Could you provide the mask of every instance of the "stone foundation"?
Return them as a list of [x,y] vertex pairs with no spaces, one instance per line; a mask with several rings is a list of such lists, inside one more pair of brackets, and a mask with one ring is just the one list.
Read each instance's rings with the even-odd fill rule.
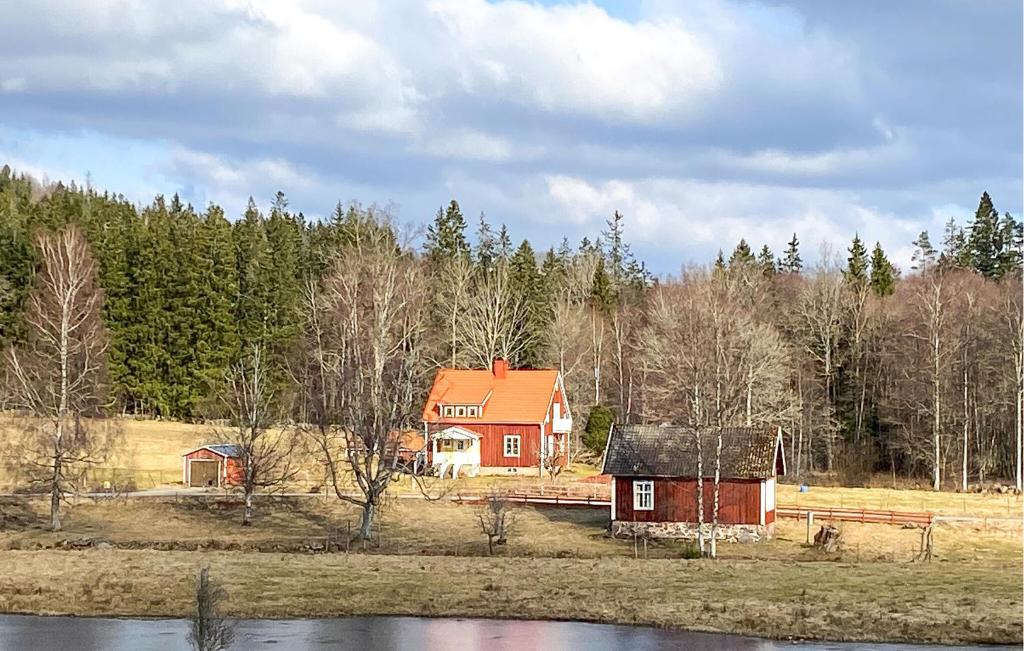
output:
[[[631,538],[635,535],[648,538],[667,538],[693,540],[697,539],[698,527],[697,523],[675,522],[646,522],[612,521],[611,533],[613,537]],[[724,542],[745,543],[755,543],[773,536],[774,525],[720,524],[716,530],[716,538]],[[711,524],[704,524],[705,536],[710,536]]]

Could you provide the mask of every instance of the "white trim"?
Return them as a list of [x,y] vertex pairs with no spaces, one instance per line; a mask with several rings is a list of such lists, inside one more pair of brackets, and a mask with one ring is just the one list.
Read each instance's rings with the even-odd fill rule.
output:
[[431,435],[430,438],[433,442],[439,439],[468,440],[480,440],[480,435],[468,429],[457,426],[450,426]]
[[777,431],[776,443],[773,455],[773,459],[772,474],[778,476],[775,470],[778,464],[780,449],[782,452],[782,471],[781,475],[787,475],[786,468],[784,441],[782,428],[780,425]]
[[[633,511],[653,511],[655,506],[654,485],[654,480],[633,480],[632,484],[633,494]],[[650,502],[647,506],[642,506],[639,498],[649,494]]]
[[[522,435],[518,434],[503,434],[503,456],[506,458],[519,458],[521,454]],[[509,453],[509,443],[511,440],[515,440],[515,454]],[[541,467],[543,464],[541,461]]]
[[608,435],[606,439],[606,443],[602,457],[602,461],[601,474],[607,474],[605,469],[606,467],[608,455],[608,451],[613,434],[615,430],[614,423],[614,419],[610,426]]
[[[216,450],[212,449],[212,446],[207,445],[196,448],[187,452],[181,456],[186,457],[189,455],[202,450],[206,450],[218,456],[226,459],[231,457]],[[213,445],[233,445],[231,444],[210,444]]]
[[766,480],[762,479],[759,483],[760,496],[759,503],[759,523],[761,526],[765,526],[766,516],[765,502],[766,496]]
[[614,522],[616,519],[616,478],[612,475],[611,480],[610,518],[610,520]]

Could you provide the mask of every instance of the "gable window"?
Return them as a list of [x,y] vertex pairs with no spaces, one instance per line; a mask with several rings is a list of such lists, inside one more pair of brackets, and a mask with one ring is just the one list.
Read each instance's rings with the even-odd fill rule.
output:
[[635,480],[633,483],[633,509],[637,511],[649,511],[654,509],[654,492],[653,481],[649,480]]
[[456,416],[459,417],[465,417],[466,415],[466,407],[464,406],[458,406],[456,409]]
[[521,437],[518,435],[504,435],[504,457],[520,457],[520,443]]
[[443,416],[450,417],[454,416],[454,407],[449,405],[443,406]]

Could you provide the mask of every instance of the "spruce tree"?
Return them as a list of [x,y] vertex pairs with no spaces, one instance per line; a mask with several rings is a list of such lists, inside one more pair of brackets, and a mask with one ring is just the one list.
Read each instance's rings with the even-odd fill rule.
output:
[[739,242],[731,255],[728,263],[730,267],[753,265],[757,260],[746,240],[741,238]]
[[777,273],[778,269],[776,265],[776,261],[774,255],[766,243],[760,251],[757,258],[757,262],[763,273],[767,277],[772,277]]
[[483,212],[480,213],[475,254],[476,262],[482,271],[486,272],[490,271],[497,256],[497,243],[495,235],[491,227],[487,221]]
[[879,242],[876,242],[871,258],[871,266],[870,279],[871,287],[875,294],[881,297],[889,296],[894,292],[896,280],[896,270],[894,266],[888,259]]
[[497,243],[497,249],[498,255],[501,260],[508,260],[512,254],[512,248],[511,239],[506,225],[502,224],[499,233]]
[[990,278],[998,275],[999,267],[999,255],[1001,247],[999,225],[999,216],[988,193],[984,192],[980,198],[978,207],[969,228],[968,248],[972,268],[984,276]]
[[911,243],[914,247],[914,251],[911,258],[911,268],[916,271],[926,273],[934,267],[936,260],[936,252],[930,241],[929,235],[927,231],[922,231],[917,238]]
[[1024,224],[1015,220],[1010,213],[1005,213],[999,228],[999,237],[1001,248],[998,258],[997,269],[997,278],[1015,272],[1021,268],[1022,242],[1024,235],[1022,231]]
[[445,210],[439,209],[432,224],[428,226],[426,237],[426,252],[432,263],[438,264],[458,256],[469,256],[470,250],[465,234],[466,224],[458,202],[453,199]]
[[720,273],[724,273],[726,269],[726,264],[723,252],[719,248],[713,267],[713,272],[717,274]]
[[853,285],[861,285],[868,281],[868,267],[869,263],[866,249],[858,235],[856,233],[851,245],[848,250],[850,254],[847,261],[847,266],[843,273],[844,278],[847,283]]
[[943,269],[952,268],[968,268],[972,265],[966,237],[963,229],[957,224],[955,220],[951,217],[945,226],[943,242],[943,250],[939,257],[938,263]]
[[789,241],[785,255],[780,266],[780,270],[787,273],[800,273],[802,266],[802,260],[799,251],[799,241],[795,232],[793,234],[792,239]]
[[541,346],[549,321],[545,300],[544,283],[538,268],[534,251],[527,240],[523,240],[510,259],[509,268],[512,291],[523,300],[526,307],[526,330],[528,334],[528,340],[518,360],[509,360],[518,366],[535,367],[541,363]]

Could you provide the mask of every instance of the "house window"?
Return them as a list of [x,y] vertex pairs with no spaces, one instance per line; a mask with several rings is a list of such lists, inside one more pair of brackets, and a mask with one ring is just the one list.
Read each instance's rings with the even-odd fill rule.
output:
[[520,441],[521,437],[518,435],[504,435],[504,457],[520,457]]
[[454,415],[454,407],[450,406],[444,406],[443,409],[443,416],[448,417],[450,417]]
[[456,416],[459,417],[465,417],[466,415],[466,407],[464,406],[458,406],[456,409]]
[[470,417],[477,417],[478,415],[478,407],[474,406],[471,406],[467,408],[467,415]]
[[457,441],[457,450],[461,451],[464,450],[464,446],[465,442],[461,440]]
[[649,511],[654,509],[654,490],[653,481],[649,480],[635,480],[633,483],[633,509],[637,511]]

